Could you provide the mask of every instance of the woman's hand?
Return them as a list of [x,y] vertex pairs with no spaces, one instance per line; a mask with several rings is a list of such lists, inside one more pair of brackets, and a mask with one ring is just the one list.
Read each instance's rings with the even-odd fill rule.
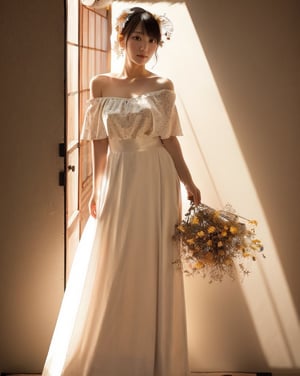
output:
[[193,182],[189,182],[191,183],[185,184],[185,186],[187,191],[188,197],[188,199],[192,201],[195,205],[196,206],[198,206],[201,202],[201,193],[199,189],[197,187]]
[[96,200],[94,194],[93,194],[90,199],[89,204],[89,212],[92,217],[96,219],[97,214],[96,209]]

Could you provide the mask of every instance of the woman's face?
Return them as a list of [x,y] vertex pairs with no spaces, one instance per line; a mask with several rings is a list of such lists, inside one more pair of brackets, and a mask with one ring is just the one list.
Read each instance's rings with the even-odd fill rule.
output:
[[125,43],[124,48],[126,49],[127,57],[134,63],[138,65],[145,65],[151,58],[156,51],[158,46],[157,40],[147,35],[139,23],[136,28],[128,38]]

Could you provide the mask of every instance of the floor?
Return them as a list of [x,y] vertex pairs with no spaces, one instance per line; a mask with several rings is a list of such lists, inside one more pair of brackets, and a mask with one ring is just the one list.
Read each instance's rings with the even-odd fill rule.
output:
[[[192,376],[224,376],[272,376],[272,372],[270,373],[266,373],[262,372],[256,373],[235,373],[227,372],[216,373],[212,372],[204,373],[193,372],[189,375]],[[39,374],[18,374],[4,373],[0,373],[0,376],[42,376]],[[274,376],[300,376],[300,374],[296,374],[292,373],[294,374],[289,374],[287,375],[283,374],[279,374],[273,375]]]

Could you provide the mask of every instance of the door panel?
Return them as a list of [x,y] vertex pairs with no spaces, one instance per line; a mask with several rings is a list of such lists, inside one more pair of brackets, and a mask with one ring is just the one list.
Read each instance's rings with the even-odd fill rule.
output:
[[78,213],[78,153],[79,151],[76,143],[73,148],[68,152],[67,173],[67,182],[68,180],[67,189],[67,210],[68,226],[72,224],[72,222],[75,218]]
[[67,143],[69,147],[73,144],[77,142],[78,142],[78,130],[79,132],[78,125],[79,121],[78,118],[79,114],[78,105],[79,98],[78,97],[78,93],[75,93],[75,94],[67,96],[67,114],[68,124],[72,124],[72,126],[68,127],[67,138]]
[[64,289],[64,188],[58,185],[58,172],[64,168],[64,161],[58,154],[58,144],[64,141],[65,97],[64,99],[65,75],[64,27],[65,19],[64,1],[59,0],[45,1],[33,0],[24,4],[20,1],[1,1],[0,24],[1,54],[0,65],[0,75],[2,96],[0,101],[1,125],[0,169],[1,173],[0,195],[1,199],[0,236],[0,302],[1,306],[0,333],[0,371],[10,373],[40,373],[45,360]]

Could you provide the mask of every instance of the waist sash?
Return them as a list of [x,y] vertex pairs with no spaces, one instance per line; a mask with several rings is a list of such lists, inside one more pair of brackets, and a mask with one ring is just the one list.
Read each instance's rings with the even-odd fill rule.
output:
[[162,145],[161,141],[159,137],[137,137],[139,138],[131,139],[121,139],[123,140],[115,139],[109,139],[109,145],[112,152],[131,152],[144,151],[157,147],[162,147]]

